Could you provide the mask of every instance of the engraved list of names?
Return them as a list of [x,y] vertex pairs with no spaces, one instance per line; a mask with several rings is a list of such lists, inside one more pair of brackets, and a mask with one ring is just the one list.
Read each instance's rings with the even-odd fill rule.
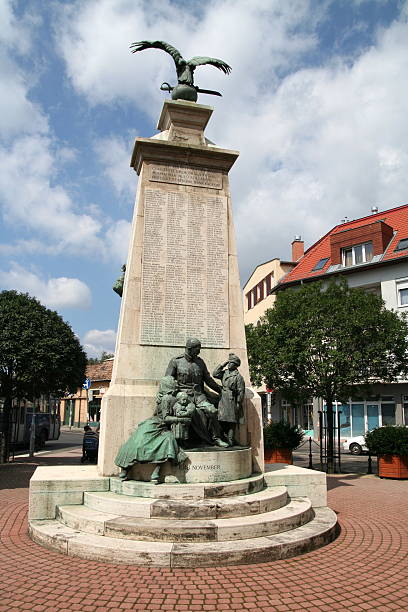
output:
[[157,189],[146,189],[144,204],[144,247],[142,267],[141,323],[140,344],[183,346],[189,336],[199,337],[203,347],[229,347],[228,312],[228,255],[227,200],[222,196],[185,192],[174,192]]

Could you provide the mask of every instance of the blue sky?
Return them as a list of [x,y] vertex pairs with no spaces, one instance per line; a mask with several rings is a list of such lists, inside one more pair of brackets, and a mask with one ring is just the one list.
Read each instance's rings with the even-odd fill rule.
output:
[[153,50],[134,55],[129,52],[130,42],[146,39],[163,39],[178,47],[184,56],[209,55],[226,60],[234,69],[228,77],[210,67],[199,68],[195,74],[198,86],[223,91],[223,98],[201,96],[200,101],[215,108],[206,135],[218,144],[242,152],[230,176],[242,282],[257,264],[274,257],[290,259],[290,242],[300,233],[307,247],[345,216],[351,219],[368,214],[373,204],[384,210],[408,202],[408,2],[394,0],[237,0],[187,1],[151,0],[0,0],[0,139],[0,289],[25,290],[68,320],[91,356],[113,350],[120,302],[110,288],[125,260],[138,176],[128,165],[135,137],[154,135],[165,93],[158,88],[163,81],[175,82],[172,61],[165,53]]

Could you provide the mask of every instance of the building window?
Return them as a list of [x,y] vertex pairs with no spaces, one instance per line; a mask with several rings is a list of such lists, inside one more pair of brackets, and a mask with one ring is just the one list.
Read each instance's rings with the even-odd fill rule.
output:
[[405,250],[408,249],[408,238],[404,238],[406,239],[401,239],[394,250],[395,251]]
[[247,308],[249,311],[252,307],[252,303],[251,296],[252,298],[251,291],[246,294],[247,302]]
[[397,291],[397,302],[399,307],[404,307],[408,306],[408,281],[407,279],[403,281],[401,281],[396,283]]
[[365,243],[342,249],[342,265],[346,267],[352,266],[371,261],[373,257],[373,249],[372,242],[367,242]]
[[266,295],[269,295],[271,292],[273,281],[274,273],[273,275],[273,272],[269,274],[268,275],[265,280],[266,286]]
[[399,305],[404,306],[408,305],[408,288],[402,288],[404,289],[399,289]]
[[407,427],[408,425],[408,396],[403,396],[403,401],[404,419],[404,423]]
[[312,269],[313,271],[322,270],[326,264],[328,262],[329,258],[321,258]]
[[387,425],[396,425],[395,408],[395,404],[390,404],[392,403],[387,404],[381,403],[382,426]]

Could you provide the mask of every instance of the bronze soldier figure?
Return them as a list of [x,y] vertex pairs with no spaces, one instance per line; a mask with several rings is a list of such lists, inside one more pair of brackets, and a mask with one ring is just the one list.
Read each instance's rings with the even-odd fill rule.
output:
[[171,359],[166,371],[166,376],[170,375],[177,381],[179,390],[188,392],[196,409],[192,417],[191,428],[201,441],[213,446],[226,447],[229,445],[221,439],[222,433],[217,417],[217,409],[209,399],[204,390],[204,383],[211,389],[219,393],[222,389],[213,379],[210,375],[204,361],[198,356],[201,349],[201,342],[195,338],[189,338],[186,343],[185,351],[183,355]]

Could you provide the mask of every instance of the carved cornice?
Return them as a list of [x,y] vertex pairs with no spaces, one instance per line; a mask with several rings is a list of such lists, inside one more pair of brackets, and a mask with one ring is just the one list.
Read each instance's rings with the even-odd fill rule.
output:
[[199,167],[205,167],[220,171],[228,172],[235,162],[239,155],[239,151],[228,150],[215,147],[186,144],[148,138],[137,138],[135,144],[130,164],[139,176],[143,162],[157,162],[173,164],[182,164]]

